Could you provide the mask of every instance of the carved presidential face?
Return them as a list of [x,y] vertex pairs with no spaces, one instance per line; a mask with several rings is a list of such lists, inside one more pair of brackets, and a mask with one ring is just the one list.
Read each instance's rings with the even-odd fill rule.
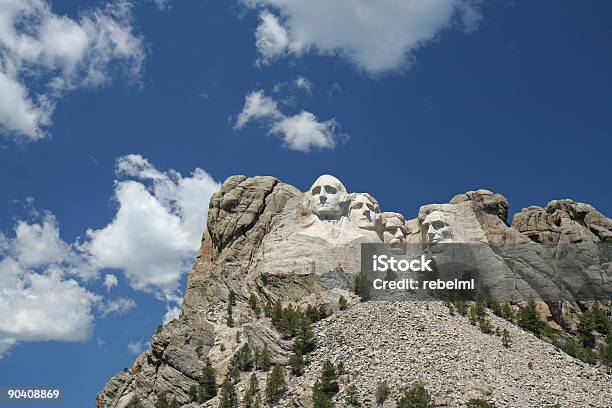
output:
[[364,194],[357,194],[351,201],[349,208],[349,212],[348,216],[349,220],[359,228],[369,230],[376,230],[380,209],[378,203],[371,196]]
[[450,221],[449,216],[440,211],[434,211],[426,216],[422,224],[422,230],[425,234],[425,241],[431,246],[440,243],[445,243],[452,242],[453,240],[452,228],[449,222]]
[[386,217],[384,222],[383,241],[385,243],[391,244],[392,247],[403,246],[406,242],[407,230],[405,225],[404,218],[397,215]]
[[346,189],[340,181],[334,177],[329,175],[323,175],[318,178],[309,190],[310,194],[310,204],[311,212],[322,219],[337,219],[343,214],[343,207],[346,203],[347,193]]

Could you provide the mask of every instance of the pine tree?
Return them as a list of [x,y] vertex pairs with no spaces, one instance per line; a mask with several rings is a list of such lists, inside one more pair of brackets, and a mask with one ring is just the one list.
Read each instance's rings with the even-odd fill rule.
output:
[[315,350],[316,348],[316,339],[313,332],[311,325],[306,322],[303,322],[300,328],[297,336],[294,342],[293,347],[293,351],[300,354],[305,355]]
[[234,327],[235,324],[233,318],[233,308],[231,303],[228,303],[227,308],[227,314],[228,314],[226,322],[227,326],[231,328]]
[[517,315],[517,323],[520,327],[524,329],[532,332],[537,335],[541,334],[542,331],[545,325],[539,318],[536,307],[536,302],[530,298],[526,306],[520,309]]
[[238,351],[235,356],[235,363],[241,371],[248,371],[252,368],[253,362],[253,354],[251,349],[248,343],[245,343]]
[[269,350],[266,345],[265,347],[264,345],[264,349],[260,351],[259,349],[255,350],[255,365],[256,369],[261,369],[265,371],[266,371],[270,368],[271,364],[271,358]]
[[317,380],[313,388],[313,408],[334,408],[332,397],[323,391],[321,381]]
[[506,329],[503,330],[501,341],[502,339],[502,345],[507,348],[511,346],[512,341],[509,333],[510,332]]
[[198,399],[198,388],[196,385],[192,385],[189,390],[190,403],[191,402],[196,402]]
[[340,296],[339,301],[339,308],[340,310],[344,310],[347,309],[348,302],[344,296]]
[[486,319],[481,320],[479,324],[479,327],[482,333],[487,334],[493,333],[492,332],[492,328],[491,324],[489,320],[485,318]]
[[469,313],[468,315],[470,322],[472,325],[476,325],[477,321],[476,307],[473,305],[469,308]]
[[361,274],[358,274],[355,278],[353,286],[353,290],[356,295],[359,296],[361,301],[363,301],[367,300],[367,290],[366,285],[363,278]]
[[211,362],[208,357],[205,362],[205,365],[202,371],[202,375],[200,381],[200,385],[198,389],[198,402],[202,403],[209,400],[217,395],[217,387],[214,370]]
[[503,313],[502,306],[498,300],[496,299],[492,299],[494,300],[491,300],[489,307],[496,316],[503,317]]
[[344,364],[341,360],[337,365],[336,368],[337,375],[340,376],[344,374],[346,374]]
[[175,397],[173,397],[169,404],[169,408],[180,408],[180,404],[179,403]]
[[276,363],[267,377],[266,386],[265,392],[268,403],[272,404],[278,401],[282,396],[285,393],[287,385],[286,384],[284,368],[283,368]]
[[305,366],[304,360],[301,354],[301,353],[298,352],[291,355],[289,360],[289,364],[291,368],[292,374],[295,376],[300,376],[303,374],[304,370],[304,364]]
[[467,403],[467,408],[495,408],[495,405],[486,401],[486,400],[479,398],[471,398]]
[[387,399],[390,393],[390,390],[388,385],[386,381],[382,381],[377,384],[375,395],[376,401],[378,405],[383,405],[384,403]]
[[134,394],[126,406],[126,408],[144,408],[140,399],[136,394]]
[[309,304],[307,307],[305,314],[307,319],[309,319],[311,323],[315,323],[319,318],[318,312],[316,308]]
[[163,392],[159,394],[157,400],[154,405],[155,408],[169,408],[169,403],[167,399],[166,394],[167,393]]
[[508,303],[504,303],[502,307],[502,317],[503,317],[508,320],[512,320],[514,317],[514,312],[512,308]]
[[359,405],[359,401],[357,393],[357,388],[354,384],[350,384],[347,388],[345,394],[345,401],[347,406],[352,407],[358,407]]
[[264,307],[264,316],[267,317],[271,317],[272,315],[273,305],[268,301]]
[[476,302],[474,306],[475,306],[475,311],[476,315],[479,320],[484,318],[486,315],[485,303],[483,299],[479,298]]
[[259,396],[259,383],[256,374],[252,373],[249,380],[249,385],[245,393],[243,400],[243,404],[245,408],[254,408],[255,402]]
[[261,399],[261,397],[258,392],[257,395],[255,399],[255,404],[254,402],[253,408],[262,408],[263,405]]
[[612,367],[612,333],[609,333],[606,338],[606,342],[600,345],[599,350],[599,357],[603,363],[609,367]]
[[330,315],[325,305],[321,304],[319,307],[318,314],[318,320],[320,320],[324,319]]
[[249,305],[249,307],[253,310],[255,310],[257,307],[257,299],[255,295],[256,294],[251,293],[251,294],[248,301]]
[[455,301],[454,303],[458,313],[463,316],[465,316],[466,315],[468,311],[467,304],[465,301]]
[[236,295],[234,291],[232,290],[229,291],[228,299],[228,303],[232,306],[236,306]]
[[219,408],[238,408],[238,401],[234,384],[229,378],[226,378],[224,382],[221,387]]
[[333,397],[339,390],[337,369],[331,361],[328,359],[324,362],[321,375],[319,379],[321,384],[320,385],[322,392],[331,397]]
[[418,383],[411,384],[411,386],[398,401],[397,408],[430,408],[434,406],[431,397],[426,389],[422,385]]

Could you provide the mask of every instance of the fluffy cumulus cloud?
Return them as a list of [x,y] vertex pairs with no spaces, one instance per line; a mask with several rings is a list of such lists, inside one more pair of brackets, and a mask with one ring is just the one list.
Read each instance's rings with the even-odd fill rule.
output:
[[50,123],[56,101],[69,91],[79,88],[90,88],[104,85],[119,71],[126,73],[130,79],[138,78],[145,53],[143,49],[142,39],[135,34],[131,23],[130,4],[125,0],[116,0],[102,8],[85,11],[76,19],[56,14],[47,0],[1,0],[0,5],[0,132],[14,136],[19,140],[36,140],[47,136],[46,128]]
[[167,304],[164,323],[178,316],[181,299],[178,292],[181,277],[189,270],[199,246],[205,225],[210,196],[221,187],[204,170],[197,168],[187,177],[173,170],[160,171],[140,155],[128,155],[117,159],[115,194],[117,211],[112,221],[102,229],[89,229],[84,240],[68,243],[61,238],[58,223],[52,214],[32,211],[31,220],[17,220],[10,236],[0,232],[0,357],[16,344],[29,341],[86,341],[92,331],[95,315],[103,317],[128,313],[137,306],[133,299],[123,297],[108,299],[86,287],[91,283],[99,282],[104,293],[120,283],[115,273],[101,273],[107,268],[117,269],[133,288],[153,294]]
[[281,137],[286,147],[293,150],[304,152],[308,152],[312,149],[331,149],[335,147],[338,136],[338,123],[333,119],[325,121],[319,121],[315,115],[309,112],[303,111],[292,116],[287,116],[280,111],[277,103],[273,98],[266,96],[263,89],[246,94],[244,106],[237,119],[234,128],[241,129],[249,122],[253,120],[261,120],[269,126],[269,133]]
[[121,179],[116,182],[115,193],[117,212],[111,223],[100,229],[87,231],[87,240],[80,248],[89,255],[89,261],[96,270],[110,268],[122,270],[130,285],[135,289],[151,293],[167,301],[179,301],[177,290],[181,276],[188,270],[198,249],[205,225],[210,197],[221,186],[203,170],[197,167],[188,178],[173,170],[162,172],[140,155],[126,155],[117,160],[117,176]]
[[70,341],[86,341],[91,331],[94,319],[93,310],[101,301],[101,297],[89,291],[78,282],[74,273],[79,269],[76,263],[81,258],[60,238],[58,226],[52,215],[46,213],[41,220],[32,222],[18,221],[14,228],[14,238],[8,238],[2,234],[0,266],[0,357],[11,347],[20,342],[53,340]]
[[361,0],[338,0],[333,2],[322,0],[242,0],[248,7],[260,9],[260,22],[255,32],[256,46],[260,56],[258,62],[265,64],[286,55],[299,55],[309,52],[325,55],[339,55],[371,75],[408,67],[413,51],[431,42],[443,30],[455,26],[461,26],[468,31],[476,30],[480,19],[479,0],[385,0],[381,1]]

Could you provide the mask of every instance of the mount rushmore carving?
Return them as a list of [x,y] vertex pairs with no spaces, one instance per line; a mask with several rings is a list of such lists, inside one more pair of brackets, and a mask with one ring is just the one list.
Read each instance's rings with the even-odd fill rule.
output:
[[[247,300],[253,295],[260,304],[273,303],[292,304],[298,307],[326,305],[329,311],[337,310],[339,297],[347,298],[349,308],[360,301],[351,291],[354,280],[361,270],[360,252],[362,244],[381,244],[394,249],[413,244],[436,254],[448,245],[469,244],[478,247],[470,255],[481,268],[482,279],[490,284],[491,296],[502,295],[511,301],[520,302],[529,297],[538,300],[539,315],[551,325],[575,330],[577,319],[589,299],[610,300],[612,271],[609,252],[601,251],[601,243],[612,241],[612,221],[589,205],[567,200],[552,201],[545,207],[532,206],[515,214],[511,223],[507,220],[509,204],[505,197],[486,190],[471,191],[455,196],[449,203],[424,205],[412,219],[398,212],[383,212],[379,203],[371,194],[349,192],[339,179],[323,174],[305,193],[272,177],[231,176],[210,199],[207,225],[195,263],[189,275],[179,318],[168,323],[153,336],[150,349],[142,353],[131,368],[114,376],[97,397],[97,407],[123,407],[135,393],[151,403],[157,393],[170,390],[179,401],[188,401],[190,386],[197,384],[205,359],[209,358],[219,374],[225,371],[237,346],[237,329],[253,348],[267,347],[274,362],[287,363],[292,346],[273,329],[267,319],[255,319]],[[237,303],[233,310],[235,327],[229,329],[225,323],[229,293],[236,294]]]

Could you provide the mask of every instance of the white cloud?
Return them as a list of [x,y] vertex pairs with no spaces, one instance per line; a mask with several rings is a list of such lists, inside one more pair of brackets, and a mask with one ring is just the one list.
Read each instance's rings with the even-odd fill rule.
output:
[[178,318],[180,314],[180,307],[178,306],[173,306],[175,307],[168,308],[166,314],[164,315],[163,322],[164,325],[171,321],[172,320]]
[[255,32],[256,40],[256,47],[260,54],[260,58],[257,63],[268,63],[285,53],[289,45],[289,40],[287,31],[280,23],[276,16],[266,11],[262,11],[259,16],[260,22]]
[[52,215],[46,214],[41,223],[36,223],[30,224],[22,220],[17,222],[15,229],[15,238],[13,244],[15,254],[20,264],[26,267],[36,267],[47,264],[60,263],[68,257],[68,245],[59,237],[59,230],[55,219]]
[[305,90],[308,93],[310,93],[313,87],[313,83],[306,78],[302,76],[298,76],[295,80],[294,83],[297,88]]
[[242,110],[239,115],[234,128],[237,129],[243,128],[251,119],[270,118],[282,118],[283,116],[279,110],[277,102],[273,99],[266,96],[262,90],[254,91],[248,94],[245,98],[245,103]]
[[265,95],[261,89],[247,94],[245,98],[245,103],[234,126],[235,129],[240,129],[253,119],[265,120],[269,127],[269,134],[280,135],[287,148],[298,151],[308,152],[312,149],[333,149],[336,145],[338,123],[333,119],[321,122],[312,113],[304,111],[292,116],[287,116],[280,111],[275,100]]
[[[114,314],[125,314],[137,306],[133,299],[126,298],[106,299],[88,290],[80,283],[100,278],[100,271],[105,268],[121,269],[132,287],[155,295],[166,302],[167,311],[164,320],[177,316],[181,299],[177,291],[180,279],[190,268],[200,244],[205,225],[210,196],[221,187],[204,170],[196,168],[188,178],[175,171],[161,172],[140,155],[129,155],[118,158],[116,171],[121,180],[116,182],[115,193],[118,209],[113,221],[100,230],[88,230],[86,239],[82,242],[67,243],[61,238],[58,224],[53,214],[31,211],[33,220],[19,220],[15,224],[12,238],[0,232],[0,357],[19,342],[51,340],[62,341],[86,341],[91,333],[94,321],[94,310],[98,310],[102,317]],[[117,276],[106,272],[102,284],[108,291],[119,283]]]
[[268,63],[286,54],[299,55],[309,52],[324,55],[339,55],[371,75],[408,67],[414,51],[433,41],[442,30],[451,28],[458,18],[468,31],[476,30],[480,17],[477,0],[386,0],[374,2],[370,0],[339,0],[331,2],[324,0],[242,0],[250,8],[260,7],[260,21],[255,33],[257,49],[260,55],[259,63]]
[[14,132],[33,140],[42,138],[46,135],[40,128],[49,124],[53,108],[51,104],[47,103],[44,99],[39,103],[32,101],[28,94],[27,89],[19,82],[0,71],[0,131],[10,132]]
[[118,284],[118,279],[115,275],[111,274],[105,274],[103,285],[109,292],[112,287],[119,285]]
[[190,268],[200,244],[205,225],[210,197],[221,186],[202,169],[196,168],[188,178],[175,171],[161,172],[140,155],[126,155],[117,160],[117,176],[133,178],[116,182],[115,197],[118,209],[113,221],[100,230],[87,230],[87,240],[81,248],[89,254],[91,264],[95,269],[112,268],[121,269],[133,288],[154,294],[168,301],[176,301],[180,278]]
[[77,20],[55,14],[47,0],[1,0],[0,5],[0,132],[13,135],[19,140],[33,141],[47,136],[46,128],[50,125],[55,104],[66,92],[79,88],[89,88],[104,85],[119,71],[127,71],[129,79],[136,79],[139,75],[145,54],[141,39],[134,34],[131,22],[131,7],[127,0],[117,0],[101,9],[95,9],[82,13]]
[[60,238],[59,229],[54,217],[50,214],[45,214],[41,220],[32,222],[18,221],[14,228],[14,238],[7,238],[4,234],[0,234],[1,247],[0,272],[0,357],[11,347],[20,342],[56,340],[63,341],[86,341],[92,328],[93,320],[92,308],[102,299],[82,286],[74,279],[70,278],[79,267],[73,263],[80,259],[69,245]]
[[112,314],[116,314],[121,315],[126,313],[135,308],[136,304],[134,300],[129,298],[117,298],[119,299],[109,300],[104,302],[100,304],[99,308],[102,316],[105,317]]
[[146,342],[141,339],[141,340],[134,342],[130,342],[127,346],[128,353],[129,352],[134,354],[138,354],[140,353],[148,346],[148,342]]
[[[10,274],[10,279],[2,278],[3,284],[0,288],[0,358],[11,346],[24,341],[86,341],[93,327],[92,307],[99,301],[99,297],[79,285],[74,279],[65,279],[60,268],[50,267],[40,272],[20,269],[12,258],[4,258],[0,264],[0,275]],[[12,281],[10,285],[6,286],[7,279]]]
[[293,150],[308,152],[311,148],[326,149],[332,149],[336,146],[335,134],[338,123],[333,119],[323,122],[319,122],[315,116],[309,112],[302,111],[298,114],[283,119],[275,123],[271,129],[271,133],[281,135],[287,147]]

